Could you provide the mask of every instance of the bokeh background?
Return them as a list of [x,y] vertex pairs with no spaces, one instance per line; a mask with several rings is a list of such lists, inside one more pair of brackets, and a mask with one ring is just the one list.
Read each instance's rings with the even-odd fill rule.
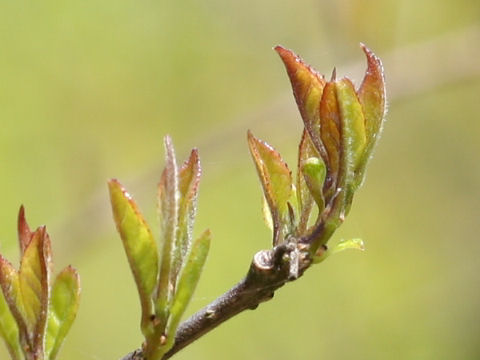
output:
[[[192,314],[242,278],[255,251],[269,247],[271,237],[261,217],[261,192],[246,144],[247,128],[276,147],[294,169],[296,146],[303,128],[284,69],[272,47],[278,43],[293,49],[320,71],[329,75],[334,65],[340,75],[349,74],[359,85],[366,62],[357,43],[364,42],[384,60],[389,98],[389,115],[365,184],[358,193],[346,223],[333,240],[358,236],[366,240],[366,252],[345,252],[308,271],[302,279],[278,291],[274,300],[231,320],[177,355],[178,360],[218,358],[271,360],[312,359],[480,359],[480,163],[478,159],[480,148],[480,2],[476,0],[375,0],[153,1],[149,0],[15,1],[0,0],[0,190],[0,251],[17,262],[16,217],[19,206],[24,203],[31,226],[46,224],[52,237],[57,271],[71,262],[81,272],[83,292],[79,315],[58,358],[73,360],[116,360],[140,345],[139,304],[123,250],[112,220],[105,181],[116,176],[131,191],[154,229],[157,225],[155,217],[156,184],[163,164],[163,135],[172,134],[179,158],[184,159],[192,146],[198,146],[204,167],[196,235],[208,226],[213,232],[212,250],[201,282],[188,311]],[[7,359],[5,348],[0,346],[0,359]]]

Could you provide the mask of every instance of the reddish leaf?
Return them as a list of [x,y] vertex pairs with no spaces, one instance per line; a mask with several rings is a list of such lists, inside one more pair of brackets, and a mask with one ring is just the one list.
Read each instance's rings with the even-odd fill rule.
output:
[[385,112],[386,97],[385,92],[385,85],[383,71],[383,67],[381,61],[373,52],[368,49],[365,45],[361,44],[361,46],[367,58],[367,63],[368,65],[365,76],[358,92],[359,101],[362,105],[365,117],[365,125],[367,137],[369,143],[374,143],[377,135],[380,131]]
[[24,206],[22,205],[19,210],[17,226],[18,235],[21,257],[32,238],[33,234],[30,229],[26,220]]
[[28,332],[33,335],[33,345],[36,352],[43,352],[44,341],[43,340],[47,318],[47,312],[50,289],[51,257],[51,245],[49,237],[45,227],[40,227],[35,232],[30,243],[26,248],[22,258],[19,273],[19,282],[24,312],[24,316]]
[[278,46],[274,48],[280,56],[285,66],[292,85],[294,95],[300,112],[305,125],[317,150],[324,156],[325,152],[321,140],[319,136],[320,132],[319,105],[325,83],[323,76],[319,74],[309,66],[303,62],[303,60],[290,50]]
[[285,225],[288,214],[288,207],[287,203],[292,194],[292,177],[287,165],[283,160],[278,152],[266,143],[254,137],[250,130],[248,133],[248,141],[250,150],[257,169],[257,172],[260,178],[266,199],[271,211],[274,227],[274,241],[276,245],[281,240],[279,230]]
[[341,122],[337,99],[336,88],[335,82],[328,82],[325,87],[321,101],[320,106],[321,131],[320,135],[328,156],[326,163],[328,168],[328,175],[326,184],[326,188],[331,190],[326,192],[330,195],[325,199],[328,204],[329,198],[336,189],[340,166],[341,146]]

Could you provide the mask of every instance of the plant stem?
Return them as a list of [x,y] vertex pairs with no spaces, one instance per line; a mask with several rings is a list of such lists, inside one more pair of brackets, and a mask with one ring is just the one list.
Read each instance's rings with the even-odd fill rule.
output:
[[[188,345],[229,319],[245,310],[257,308],[260,303],[270,300],[273,296],[275,291],[289,281],[293,280],[302,275],[311,263],[307,250],[302,244],[292,243],[286,243],[275,247],[271,250],[262,250],[255,255],[245,278],[225,293],[182,323],[177,330],[174,347],[162,358],[166,360]],[[142,351],[138,349],[122,358],[121,360],[148,360],[143,356]],[[293,277],[291,268],[296,268]],[[299,260],[294,265],[292,259]]]

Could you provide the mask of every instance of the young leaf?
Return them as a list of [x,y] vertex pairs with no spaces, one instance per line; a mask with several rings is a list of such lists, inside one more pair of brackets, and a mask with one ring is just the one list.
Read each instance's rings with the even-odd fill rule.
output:
[[324,250],[326,248],[321,248],[322,251],[319,251],[313,258],[313,263],[319,263],[323,261],[330,256],[337,253],[341,252],[345,250],[351,249],[363,251],[365,250],[365,248],[363,240],[358,238],[352,238],[354,239],[342,240],[331,249]]
[[324,163],[321,158],[312,157],[306,160],[303,165],[302,170],[307,186],[318,207],[320,212],[323,211],[324,206],[323,187],[326,175],[326,168]]
[[362,108],[352,83],[349,79],[345,78],[335,82],[336,95],[338,102],[338,106],[341,118],[343,157],[343,162],[346,166],[345,173],[345,182],[347,186],[351,186],[355,178],[355,169],[356,169],[365,149],[366,143],[365,120]]
[[5,300],[9,307],[12,316],[14,317],[19,328],[20,337],[22,345],[26,345],[29,341],[27,327],[25,320],[23,304],[20,288],[20,282],[18,273],[10,262],[1,255],[0,256],[0,283]]
[[45,344],[45,350],[46,360],[54,360],[75,318],[78,309],[80,296],[80,285],[78,273],[75,269],[69,266],[59,273],[53,285],[49,307],[49,312]]
[[195,148],[191,153],[189,159],[183,164],[178,173],[178,184],[180,196],[179,198],[178,223],[176,238],[175,254],[172,259],[177,263],[173,264],[174,274],[172,274],[172,284],[174,287],[184,258],[188,251],[192,241],[193,226],[196,214],[196,210],[198,190],[201,173],[200,158],[199,160],[198,152]]
[[178,224],[179,191],[178,190],[178,172],[173,144],[170,137],[166,136],[164,141],[166,153],[166,163],[158,188],[158,202],[161,231],[162,254],[159,279],[157,290],[157,298],[155,304],[156,313],[160,316],[161,327],[165,326],[168,316],[168,306],[173,294],[174,289],[171,285],[172,277],[172,273],[179,269],[172,269],[173,265],[178,266],[182,263],[172,258],[172,255],[176,255],[175,242]]
[[177,290],[173,299],[171,309],[171,317],[169,322],[167,334],[173,339],[178,324],[187,306],[190,301],[198,282],[209,251],[211,234],[209,230],[206,230],[192,245],[187,261],[185,263],[179,278]]
[[362,106],[365,117],[365,126],[367,141],[367,145],[363,155],[360,160],[357,166],[357,180],[355,186],[359,187],[363,181],[366,165],[375,144],[382,129],[383,120],[386,112],[386,95],[382,64],[380,59],[373,54],[366,46],[362,44],[362,48],[366,55],[368,65],[366,73],[358,93],[359,100]]
[[50,288],[51,256],[51,247],[49,238],[45,227],[40,227],[34,233],[32,239],[26,248],[22,258],[19,273],[19,282],[24,312],[25,321],[28,333],[33,336],[32,341],[35,352],[43,353],[44,339],[47,317],[47,311]]
[[8,307],[8,305],[2,291],[0,291],[0,335],[4,340],[12,360],[22,360],[22,354],[21,347],[19,341],[19,330],[15,320]]
[[385,92],[385,85],[381,60],[370,51],[365,45],[361,44],[361,46],[367,58],[368,67],[365,76],[358,92],[359,101],[362,105],[365,118],[365,123],[367,139],[369,144],[375,142],[377,136],[381,130],[382,122],[385,112],[386,97]]
[[305,233],[313,206],[313,198],[305,181],[305,178],[302,172],[302,168],[305,162],[310,158],[320,156],[316,150],[307,131],[304,129],[299,147],[298,156],[297,179],[297,184],[296,188],[300,217],[298,227],[299,235]]
[[20,255],[23,256],[23,254],[26,248],[32,239],[33,233],[30,229],[26,220],[25,215],[25,211],[23,205],[20,208],[18,216],[17,227],[18,236],[20,248]]
[[281,58],[285,66],[290,79],[294,95],[306,129],[307,129],[318,152],[325,158],[325,150],[319,136],[320,132],[319,104],[321,99],[325,82],[324,78],[308,65],[299,57],[291,51],[280,46],[274,47]]
[[120,234],[131,269],[139,292],[142,309],[142,331],[147,331],[146,327],[149,321],[149,317],[153,312],[151,298],[156,286],[158,270],[158,256],[157,247],[151,232],[147,224],[134,201],[131,197],[117,180],[113,179],[108,182],[113,214],[117,229]]
[[288,207],[287,203],[292,194],[292,177],[290,171],[278,152],[273,149],[270,145],[254,137],[249,130],[248,135],[249,148],[256,166],[257,172],[260,178],[266,199],[271,211],[274,227],[274,243],[277,244],[281,240],[279,230],[285,224],[288,214]]
[[320,137],[325,147],[328,159],[327,159],[326,163],[328,167],[328,177],[326,183],[326,194],[325,199],[326,203],[329,203],[331,198],[336,191],[338,178],[340,169],[341,146],[341,123],[340,116],[335,88],[335,82],[328,82],[325,86],[320,104],[320,114],[321,130]]

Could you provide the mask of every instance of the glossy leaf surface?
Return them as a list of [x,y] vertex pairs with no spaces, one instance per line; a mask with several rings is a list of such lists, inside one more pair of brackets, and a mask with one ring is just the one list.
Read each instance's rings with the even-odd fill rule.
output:
[[109,187],[112,209],[115,222],[121,237],[134,278],[136,282],[142,305],[142,324],[146,324],[150,315],[152,314],[151,297],[156,287],[158,268],[158,256],[157,247],[148,224],[147,224],[134,201],[128,193],[117,180],[112,180],[108,183]]

